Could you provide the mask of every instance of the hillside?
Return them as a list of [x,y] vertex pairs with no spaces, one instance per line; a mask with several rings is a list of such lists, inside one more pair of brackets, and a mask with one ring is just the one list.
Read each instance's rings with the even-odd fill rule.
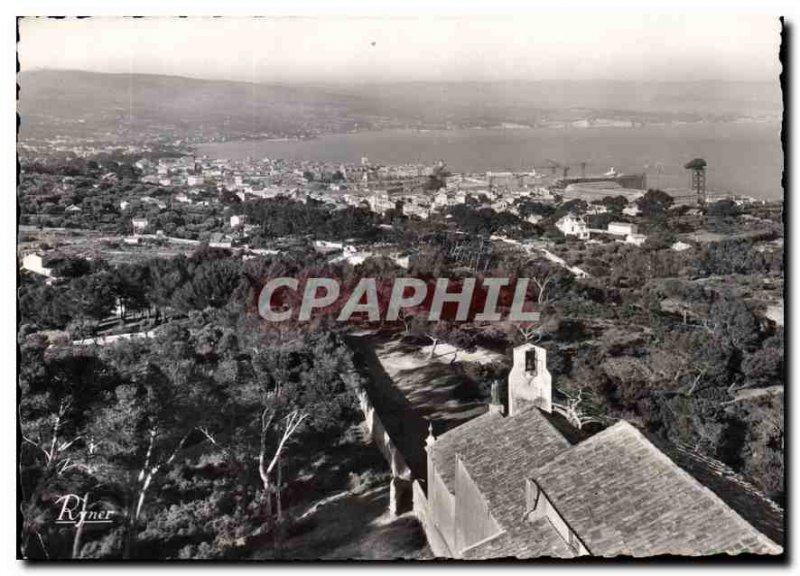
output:
[[18,108],[22,119],[22,136],[46,136],[56,124],[59,133],[86,135],[108,132],[138,134],[156,131],[182,137],[196,134],[208,137],[255,135],[262,133],[272,136],[312,134],[318,131],[336,131],[352,129],[354,121],[350,111],[359,98],[352,95],[342,96],[318,89],[237,82],[199,80],[180,77],[136,74],[105,74],[77,71],[32,71],[20,74],[18,83],[20,87]]
[[398,127],[492,126],[504,123],[532,125],[597,118],[609,118],[646,124],[679,121],[716,121],[743,118],[780,118],[782,93],[776,83],[734,83],[714,82],[642,84],[612,81],[577,82],[557,81],[527,82],[412,82],[381,84],[284,85],[194,79],[170,76],[41,70],[24,72],[19,75],[22,137],[84,136],[95,138],[160,137],[171,139],[214,140],[238,138],[312,136],[320,133]]

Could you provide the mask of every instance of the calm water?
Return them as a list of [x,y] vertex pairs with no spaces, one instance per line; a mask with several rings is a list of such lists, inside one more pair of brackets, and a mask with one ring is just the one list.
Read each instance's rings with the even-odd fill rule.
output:
[[197,152],[213,157],[229,159],[264,158],[358,163],[363,155],[373,162],[386,164],[429,163],[442,159],[453,171],[466,172],[543,169],[548,159],[572,165],[570,175],[580,175],[580,162],[587,162],[586,175],[605,172],[612,166],[623,172],[647,172],[649,187],[688,188],[690,175],[681,167],[694,157],[706,158],[709,190],[771,199],[782,198],[781,177],[783,166],[779,123],[729,123],[662,127],[626,128],[545,128],[502,130],[498,129],[472,129],[437,131],[393,130],[322,136],[317,140],[231,142],[200,145]]

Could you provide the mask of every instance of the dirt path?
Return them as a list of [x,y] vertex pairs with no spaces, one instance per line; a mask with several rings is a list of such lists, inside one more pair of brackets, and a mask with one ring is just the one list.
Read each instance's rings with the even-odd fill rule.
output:
[[[400,342],[390,340],[375,343],[375,351],[383,367],[393,384],[425,419],[433,422],[435,434],[440,434],[486,411],[486,403],[480,400],[471,400],[467,389],[473,383],[450,362],[453,358],[450,351],[454,348],[446,344],[439,344],[436,349],[436,357],[429,359],[430,346],[417,349],[404,345]],[[463,352],[456,359],[463,361],[478,360],[498,361],[499,355],[486,353],[469,353]]]
[[[293,481],[284,491],[286,507],[284,511],[287,519],[285,537],[278,557],[282,560],[339,560],[352,559],[389,560],[399,558],[422,558],[430,555],[422,527],[412,513],[394,517],[389,511],[389,485],[391,474],[387,464],[369,435],[365,425],[361,422],[348,432],[346,441],[335,446],[331,446],[306,465],[298,469]],[[275,559],[272,535],[261,533],[250,538],[241,557],[251,560]]]
[[416,518],[410,513],[395,517],[388,512],[389,487],[387,482],[361,493],[345,493],[318,505],[301,532],[286,542],[283,559],[304,559],[345,560],[351,559],[372,560],[419,559],[430,556],[422,530]]
[[[390,337],[374,334],[356,336],[351,335],[346,338],[355,353],[360,371],[367,381],[366,390],[390,436],[403,455],[415,478],[424,482],[427,475],[427,456],[424,448],[430,422],[433,426],[434,434],[438,435],[485,412],[487,408],[485,400],[479,397],[476,384],[469,379],[458,366],[440,358],[429,359],[424,348],[410,346]],[[465,360],[481,361],[487,358],[495,361],[496,354],[485,352],[462,355]]]
[[365,387],[368,395],[390,437],[402,454],[414,477],[424,481],[427,475],[427,458],[424,447],[428,431],[428,426],[423,413],[412,405],[402,392],[398,390],[393,381],[386,372],[375,352],[376,336],[351,336],[346,338],[356,356],[356,363],[365,379]]

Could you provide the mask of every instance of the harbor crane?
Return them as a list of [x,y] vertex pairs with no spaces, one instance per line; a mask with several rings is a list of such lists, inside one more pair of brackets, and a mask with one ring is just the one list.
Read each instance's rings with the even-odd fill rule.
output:
[[698,204],[703,205],[706,203],[706,168],[707,164],[705,160],[701,158],[696,158],[685,164],[684,168],[691,171],[691,188],[695,193],[697,198]]

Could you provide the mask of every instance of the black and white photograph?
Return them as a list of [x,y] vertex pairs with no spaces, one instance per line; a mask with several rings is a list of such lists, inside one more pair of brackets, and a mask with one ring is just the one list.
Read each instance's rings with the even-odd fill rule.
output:
[[231,564],[306,562],[404,561],[405,566],[505,562],[593,567],[680,561],[777,566],[788,563],[785,317],[789,181],[788,83],[792,22],[780,12],[674,10],[662,13],[594,4],[592,8],[478,12],[418,8],[415,15],[346,12],[225,15],[225,3],[216,3],[220,15],[122,15],[59,16],[15,7],[16,127],[7,156],[16,160],[16,204],[4,204],[6,234],[15,236],[16,369],[4,403],[14,407],[15,473],[17,565],[209,561]]

